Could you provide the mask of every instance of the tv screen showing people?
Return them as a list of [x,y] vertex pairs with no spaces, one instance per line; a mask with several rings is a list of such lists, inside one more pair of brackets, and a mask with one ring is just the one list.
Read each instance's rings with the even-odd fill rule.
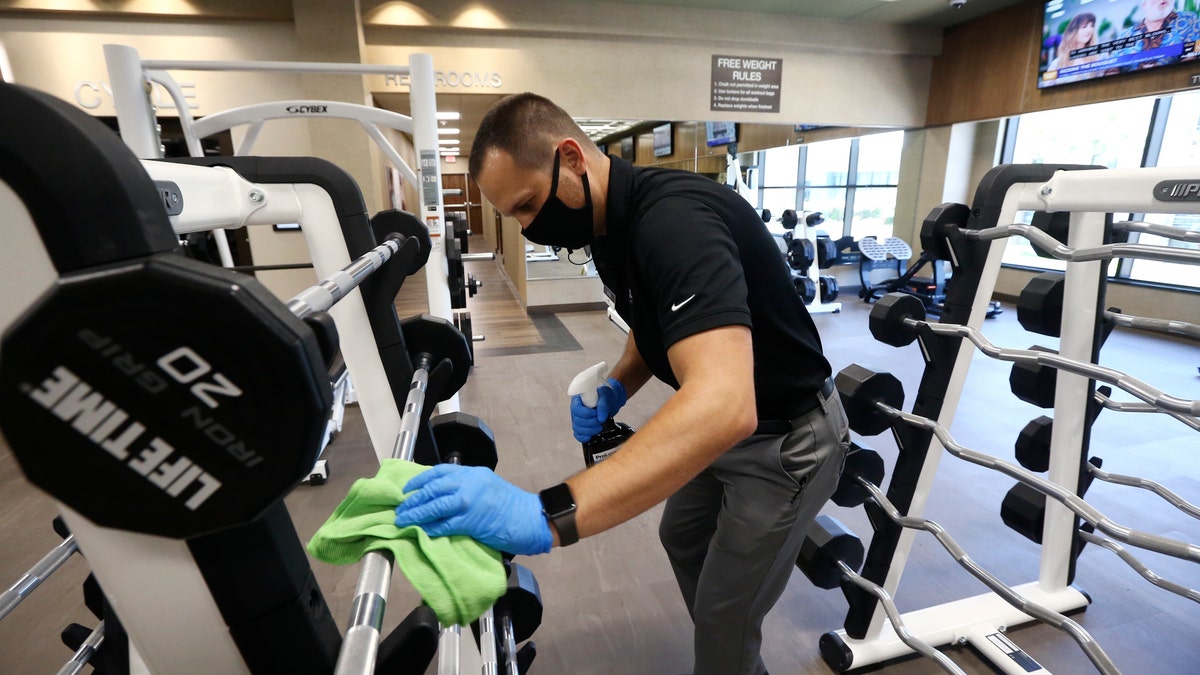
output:
[[1197,58],[1196,42],[1200,35],[1200,19],[1187,0],[1050,0],[1045,7],[1038,87],[1049,87],[1190,61]]
[[706,136],[707,146],[712,147],[736,142],[736,124],[731,122],[706,122]]

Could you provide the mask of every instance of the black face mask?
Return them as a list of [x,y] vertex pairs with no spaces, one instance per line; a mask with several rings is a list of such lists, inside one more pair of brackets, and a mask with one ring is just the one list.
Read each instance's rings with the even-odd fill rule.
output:
[[587,173],[583,174],[582,183],[585,196],[585,205],[580,208],[569,207],[556,196],[559,173],[560,161],[559,153],[556,149],[552,175],[552,184],[549,197],[529,225],[522,230],[524,237],[533,243],[570,249],[580,249],[592,243],[594,238],[593,227],[593,208]]

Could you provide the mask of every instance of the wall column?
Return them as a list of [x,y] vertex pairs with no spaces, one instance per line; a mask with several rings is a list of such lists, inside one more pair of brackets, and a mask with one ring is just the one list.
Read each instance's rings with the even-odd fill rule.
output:
[[[359,0],[343,2],[329,2],[325,0],[293,0],[294,21],[301,59],[307,61],[353,63],[364,63],[364,43]],[[368,212],[374,214],[383,208],[385,189],[383,156],[360,126],[351,121],[311,119],[308,124],[313,155],[331,161],[348,172],[358,184],[366,201]],[[363,75],[302,75],[303,88],[306,98],[374,105]]]

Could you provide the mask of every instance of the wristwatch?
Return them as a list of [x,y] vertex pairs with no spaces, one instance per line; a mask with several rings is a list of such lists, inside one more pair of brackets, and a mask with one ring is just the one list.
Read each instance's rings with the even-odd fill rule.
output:
[[555,527],[558,533],[560,546],[568,546],[578,541],[579,537],[575,521],[576,505],[572,494],[568,485],[564,482],[542,491],[539,494],[545,516]]

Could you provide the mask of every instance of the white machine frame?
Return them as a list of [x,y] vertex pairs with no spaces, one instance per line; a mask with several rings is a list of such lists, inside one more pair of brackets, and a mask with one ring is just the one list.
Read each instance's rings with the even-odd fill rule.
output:
[[[1155,198],[1163,181],[1194,181],[1195,170],[1175,168],[1130,169],[1056,172],[1049,181],[1014,184],[1008,189],[997,221],[1001,226],[1015,222],[1018,211],[1071,212],[1068,246],[1076,251],[1102,246],[1106,214],[1116,212],[1149,213],[1200,213],[1200,201],[1162,201]],[[1026,669],[1028,656],[1002,634],[1007,628],[1035,620],[990,592],[905,613],[901,617],[910,634],[934,646],[969,643],[1004,673],[1024,675],[1049,671]],[[1047,499],[1038,579],[1012,588],[1031,601],[1061,613],[1086,607],[1090,599],[1068,584],[1075,528],[1075,513],[1056,500]],[[1058,369],[1048,479],[1077,493],[1088,401],[1089,378]],[[1099,257],[1091,260],[1067,262],[1063,305],[1073,309],[1063,313],[1059,352],[1062,357],[1092,363],[1101,266],[1107,262]],[[851,652],[854,669],[911,654],[877,604],[867,634],[861,640],[848,637],[844,629],[835,632]],[[978,331],[983,323],[995,286],[1007,238],[992,239],[967,324]],[[963,339],[937,423],[950,429],[976,346]],[[907,516],[922,516],[945,447],[934,437],[915,489]],[[900,535],[883,589],[895,596],[916,532],[906,528]]]
[[[249,155],[264,123],[269,119],[311,117],[344,119],[357,121],[406,180],[421,187],[421,217],[429,229],[433,249],[425,266],[430,314],[452,321],[443,238],[445,220],[437,139],[436,104],[432,56],[418,53],[410,55],[408,67],[341,63],[144,60],[133,47],[109,44],[104,49],[121,137],[140,159],[162,157],[154,106],[149,94],[151,82],[163,86],[175,104],[191,156],[203,156],[199,139],[237,126],[250,125],[235,155]],[[279,101],[233,108],[195,121],[178,84],[168,70],[311,73],[361,75],[402,75],[409,76],[412,117],[364,105],[332,101],[299,100]],[[379,130],[382,125],[411,135],[421,165],[414,171]],[[232,266],[232,259],[221,229],[214,230],[224,266]]]

